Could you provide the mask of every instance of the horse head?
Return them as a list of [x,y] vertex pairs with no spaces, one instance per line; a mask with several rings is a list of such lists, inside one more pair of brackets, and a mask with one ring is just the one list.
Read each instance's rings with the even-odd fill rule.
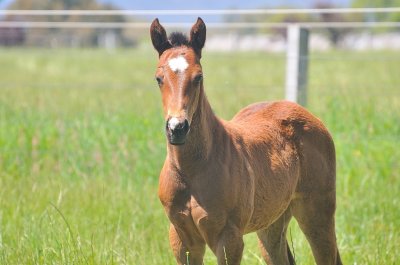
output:
[[203,77],[202,68],[200,63],[201,53],[206,37],[206,26],[202,19],[198,18],[197,22],[192,26],[189,38],[182,34],[174,32],[168,38],[164,28],[156,18],[152,23],[150,29],[152,43],[159,55],[159,61],[155,76],[161,91],[165,122],[166,122],[165,128],[167,137],[170,144],[175,145],[181,145],[185,143],[186,137],[189,132],[194,114],[198,108],[200,95],[203,88]]

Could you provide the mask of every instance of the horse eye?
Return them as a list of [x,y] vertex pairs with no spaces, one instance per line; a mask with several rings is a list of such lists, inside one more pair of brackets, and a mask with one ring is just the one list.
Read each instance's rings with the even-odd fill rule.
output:
[[157,76],[156,79],[157,82],[159,86],[161,86],[163,81],[162,77]]
[[198,83],[202,81],[203,79],[203,75],[201,74],[197,74],[199,75],[195,76],[194,81],[196,83]]

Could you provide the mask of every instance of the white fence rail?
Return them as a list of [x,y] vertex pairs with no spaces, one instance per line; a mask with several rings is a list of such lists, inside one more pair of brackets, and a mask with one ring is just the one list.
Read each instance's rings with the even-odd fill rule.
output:
[[283,14],[311,14],[334,13],[391,13],[400,12],[400,7],[392,7],[388,8],[341,8],[319,9],[239,9],[235,10],[231,9],[207,10],[0,10],[0,15],[33,15],[37,16],[48,15],[81,15],[94,16],[99,15],[103,16],[108,15],[136,15],[140,16],[145,15],[170,15],[174,16],[201,15],[241,15],[248,14],[252,15]]
[[[389,8],[342,8],[320,9],[242,9],[233,10],[231,9],[211,10],[0,10],[0,18],[6,16],[63,16],[67,15],[92,16],[113,16],[117,15],[128,16],[149,16],[153,17],[160,16],[203,16],[244,15],[265,15],[284,14],[288,15],[301,14],[308,14],[312,15],[319,14],[367,14],[390,13],[400,13],[400,7],[393,7]],[[0,27],[5,28],[10,27],[33,28],[147,28],[149,23],[137,22],[124,22],[120,23],[108,22],[49,22],[45,21],[41,22],[33,21],[0,21]],[[371,21],[369,22],[303,22],[297,23],[303,28],[361,28],[392,27],[400,27],[400,22],[389,22]],[[212,22],[207,24],[208,28],[234,28],[238,29],[243,28],[287,28],[291,23],[262,23],[242,22],[238,23],[234,22],[230,23],[226,22]],[[192,23],[163,23],[165,26],[177,28],[191,27]]]
[[[0,21],[0,28],[57,28],[102,28],[106,29],[127,28],[136,28],[145,29],[149,27],[149,23],[137,22],[46,22],[24,21]],[[386,28],[396,28],[400,27],[400,22],[298,22],[296,24],[303,28],[315,29],[328,28],[377,28],[381,27]],[[207,28],[224,29],[265,28],[286,28],[295,23],[253,23],[249,22],[237,23],[227,23],[207,23]],[[193,25],[193,23],[168,23],[162,23],[165,27],[178,28],[187,28]]]

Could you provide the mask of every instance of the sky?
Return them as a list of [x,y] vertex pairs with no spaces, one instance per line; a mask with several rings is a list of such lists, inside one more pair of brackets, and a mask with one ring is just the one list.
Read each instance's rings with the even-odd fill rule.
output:
[[[318,0],[276,0],[272,1],[264,0],[198,0],[195,1],[191,0],[136,0],[132,1],[120,0],[97,0],[106,3],[110,3],[124,9],[171,9],[228,9],[232,8],[237,9],[275,8],[279,7],[283,7],[308,8],[313,6]],[[158,16],[162,22],[189,22],[194,20],[197,16]],[[351,0],[319,0],[321,2],[330,3],[339,7],[345,7],[350,5]],[[208,16],[202,15],[202,18],[207,22],[216,22],[221,20],[223,16]]]
[[[219,9],[234,8],[239,9],[267,7],[291,6],[299,8],[311,7],[317,0],[277,0],[273,1],[263,0],[217,0],[219,1],[211,0],[198,0],[194,1],[188,0],[131,0],[99,0],[100,2],[107,3],[111,3],[122,9]],[[323,2],[327,2],[339,7],[345,7],[350,5],[351,0],[323,0]],[[0,0],[0,10],[5,8],[14,0]]]
[[[109,3],[121,9],[142,10],[156,9],[157,10],[168,10],[172,9],[176,10],[183,9],[246,9],[269,8],[289,7],[298,8],[311,8],[315,3],[320,2],[328,3],[336,7],[347,7],[351,5],[351,0],[272,0],[216,0],[195,0],[197,1],[189,0],[96,0],[103,3]],[[198,16],[158,16],[162,22],[191,22]],[[201,15],[206,22],[217,22],[221,20],[223,16],[209,16]],[[0,9],[6,8],[14,0],[0,0]],[[142,18],[148,20],[152,20],[154,16],[146,16]]]
[[[108,2],[125,9],[218,9],[235,8],[239,9],[267,7],[290,6],[301,8],[310,7],[319,0],[277,0],[279,1],[257,0],[203,0],[192,1],[184,0],[171,0],[167,1],[159,0],[136,0],[132,1],[120,0],[99,0],[102,2]],[[348,6],[351,0],[323,0],[336,6],[343,7]]]

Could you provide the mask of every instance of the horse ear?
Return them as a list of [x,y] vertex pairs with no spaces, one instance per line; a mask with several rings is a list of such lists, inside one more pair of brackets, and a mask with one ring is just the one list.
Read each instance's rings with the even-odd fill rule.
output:
[[192,27],[190,34],[190,45],[201,58],[201,51],[204,46],[206,38],[206,26],[203,20],[199,17],[198,17],[197,21]]
[[156,18],[152,23],[150,27],[150,32],[152,43],[154,47],[158,52],[160,57],[165,50],[166,50],[172,47],[170,43],[168,41],[166,32],[164,28],[159,22],[158,18]]

